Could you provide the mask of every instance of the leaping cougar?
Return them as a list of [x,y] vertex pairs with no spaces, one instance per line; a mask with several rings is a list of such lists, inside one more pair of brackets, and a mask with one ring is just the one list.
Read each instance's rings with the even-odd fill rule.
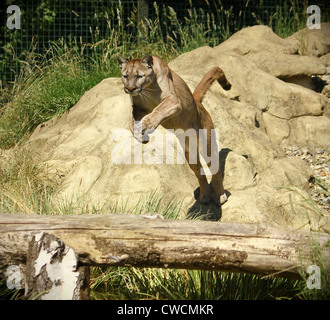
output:
[[[197,149],[199,152],[199,129],[206,129],[207,133],[207,154],[211,155],[211,137],[214,126],[211,117],[201,103],[207,91],[215,80],[226,90],[230,89],[231,85],[227,80],[223,72],[219,67],[215,67],[207,72],[192,94],[184,80],[171,70],[165,62],[156,56],[148,55],[141,59],[128,60],[118,55],[119,65],[121,69],[122,79],[124,86],[124,91],[131,96],[132,104],[132,111],[129,126],[135,138],[139,141],[145,143],[150,140],[147,134],[149,130],[154,130],[160,125],[166,128],[175,130],[180,128],[184,130],[193,129],[197,131]],[[183,148],[185,151],[185,155],[190,167],[196,175],[200,185],[200,196],[199,201],[203,204],[207,204],[212,201],[219,206],[228,200],[223,187],[222,176],[219,166],[216,173],[212,174],[212,178],[214,189],[213,200],[210,186],[208,183],[205,175],[201,174],[201,166],[200,159],[197,152],[197,162],[193,163],[189,163],[189,146],[184,142]],[[218,148],[216,148],[216,158],[218,162]],[[136,122],[140,126],[137,131]]]

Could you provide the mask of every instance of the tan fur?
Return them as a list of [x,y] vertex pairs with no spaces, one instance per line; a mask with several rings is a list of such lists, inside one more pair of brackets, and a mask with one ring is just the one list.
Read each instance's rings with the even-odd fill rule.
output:
[[[229,90],[231,86],[227,80],[223,72],[219,67],[215,67],[208,72],[197,86],[193,95],[184,80],[171,70],[165,62],[159,58],[154,56],[147,56],[142,59],[127,60],[119,56],[118,61],[121,68],[122,78],[125,92],[131,95],[132,105],[132,112],[129,126],[135,138],[139,141],[145,143],[149,141],[147,134],[149,130],[154,130],[160,125],[168,129],[177,129],[181,128],[185,131],[189,129],[195,129],[198,134],[198,129],[207,129],[207,155],[209,156],[211,152],[211,131],[214,127],[212,120],[209,114],[203,106],[202,101],[207,91],[215,80],[225,89]],[[214,194],[212,199],[210,187],[205,176],[200,173],[201,164],[198,157],[196,165],[189,163],[189,145],[184,142],[183,147],[185,151],[185,156],[191,168],[195,174],[200,184],[200,202],[206,204],[212,201],[218,205],[222,204],[227,201],[223,186],[221,172],[219,169],[212,177],[214,189]],[[136,122],[138,120],[141,127],[137,129]],[[218,149],[216,154],[218,160]],[[197,140],[197,150],[199,144]]]

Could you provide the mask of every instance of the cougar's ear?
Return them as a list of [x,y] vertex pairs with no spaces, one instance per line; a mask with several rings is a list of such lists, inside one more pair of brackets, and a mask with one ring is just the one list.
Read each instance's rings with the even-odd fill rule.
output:
[[123,64],[127,63],[129,61],[127,59],[122,57],[123,56],[118,55],[117,59],[119,64],[119,67],[122,68]]
[[152,68],[153,64],[153,60],[152,56],[148,55],[144,57],[141,61],[141,63],[145,64],[147,67],[148,68]]

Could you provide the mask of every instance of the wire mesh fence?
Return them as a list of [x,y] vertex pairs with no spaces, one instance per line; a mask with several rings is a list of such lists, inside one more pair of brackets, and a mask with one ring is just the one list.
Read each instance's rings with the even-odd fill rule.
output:
[[[5,7],[0,9],[1,24],[0,53],[0,80],[2,84],[15,81],[29,58],[29,52],[33,51],[41,56],[47,55],[47,50],[51,42],[61,38],[85,44],[94,42],[96,33],[99,39],[108,37],[111,32],[112,28],[120,26],[133,35],[137,33],[136,23],[132,20],[155,19],[157,14],[157,10],[167,7],[173,8],[178,20],[184,24],[189,14],[189,10],[202,10],[209,13],[211,17],[219,19],[214,23],[221,23],[220,13],[230,12],[228,24],[230,34],[242,27],[261,23],[269,25],[270,19],[282,1],[274,0],[185,0],[181,1],[173,0],[163,0],[155,2],[151,0],[118,0],[114,1],[102,0],[6,0]],[[4,11],[13,3],[20,8],[20,29],[9,29],[6,23],[11,14]],[[161,25],[167,26],[170,22],[165,14],[161,16]]]

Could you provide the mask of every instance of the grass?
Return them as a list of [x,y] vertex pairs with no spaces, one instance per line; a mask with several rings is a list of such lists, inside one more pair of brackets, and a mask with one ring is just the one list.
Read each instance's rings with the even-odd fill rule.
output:
[[[183,22],[178,20],[176,13],[172,8],[155,6],[155,18],[138,22],[134,10],[126,27],[122,24],[112,27],[110,22],[115,14],[120,22],[123,12],[119,1],[117,9],[108,15],[110,35],[105,39],[101,38],[98,30],[93,31],[93,42],[86,44],[77,39],[61,39],[51,43],[45,55],[38,55],[32,42],[30,51],[26,55],[22,72],[13,86],[1,89],[0,106],[0,212],[32,214],[85,214],[124,213],[139,214],[147,212],[156,212],[168,219],[180,219],[180,200],[164,201],[163,195],[156,192],[144,198],[133,206],[123,203],[94,204],[85,197],[77,195],[76,199],[64,203],[55,200],[53,196],[57,189],[56,180],[48,174],[47,170],[38,163],[38,154],[32,152],[23,142],[37,125],[54,117],[59,117],[76,103],[84,93],[105,78],[119,75],[116,58],[119,53],[125,56],[139,57],[151,53],[160,56],[167,62],[183,53],[204,45],[216,46],[244,25],[234,24],[235,19],[231,10],[225,10],[219,1],[215,16],[202,11],[190,9]],[[162,269],[110,268],[94,267],[91,276],[92,299],[303,299],[326,298],[330,295],[325,291],[306,290],[306,281],[295,281],[286,279],[264,278],[254,275],[202,271]],[[276,33],[284,37],[289,35],[301,28],[303,19],[302,8],[292,0],[287,3],[289,10],[279,8],[276,15],[270,16],[268,21],[259,23],[271,25]],[[20,298],[21,293],[17,291],[9,291],[3,280],[0,284],[0,299]],[[322,271],[322,283],[328,283],[328,272]],[[236,21],[243,21],[244,11]],[[135,33],[127,32],[134,29]],[[295,17],[292,21],[292,11]]]
[[78,102],[84,92],[94,86],[106,77],[118,75],[116,73],[112,73],[105,68],[102,70],[95,67],[92,73],[83,67],[84,59],[76,50],[70,49],[62,39],[57,42],[52,44],[48,51],[49,59],[42,64],[38,64],[35,58],[31,58],[29,65],[29,76],[23,77],[17,85],[12,90],[12,98],[2,106],[0,122],[0,147],[5,148],[11,147],[18,143],[39,124],[48,120],[54,116],[59,116]]
[[149,268],[145,269],[129,268],[94,268],[91,277],[92,299],[127,299],[132,300],[136,299],[167,300],[246,300],[269,299],[291,299],[299,295],[298,281],[283,279],[263,279],[259,276],[246,274],[239,274],[208,271],[182,270],[171,269],[167,270],[163,269],[155,269]]
[[41,166],[38,160],[39,155],[27,147],[16,147],[2,152],[0,148],[0,212],[5,213],[39,214],[52,215],[85,214],[123,213],[138,214],[136,215],[156,212],[162,215],[166,219],[179,219],[181,211],[181,201],[176,199],[164,201],[164,195],[156,191],[142,197],[135,205],[129,205],[128,202],[114,202],[110,199],[108,203],[97,204],[93,203],[87,196],[81,195],[77,195],[73,198],[67,201],[55,200],[54,195],[58,187],[55,176],[50,175],[47,167]]
[[[310,272],[301,274],[303,281],[307,284],[308,280],[312,285],[319,281],[320,283],[318,288],[308,288],[308,286],[302,286],[300,283],[300,293],[302,298],[306,300],[329,300],[330,296],[330,270],[326,266],[323,255],[322,257],[321,249],[324,250],[324,248],[321,248],[317,241],[311,237],[310,240],[310,251],[309,253],[310,259],[313,263],[312,267],[317,267],[320,272],[314,271],[314,273]],[[330,248],[330,242],[329,240],[325,247],[328,251]],[[313,276],[315,278],[313,281]]]
[[268,25],[272,27],[274,32],[281,37],[285,38],[291,35],[297,31],[306,27],[306,23],[307,17],[306,12],[308,5],[307,1],[290,0],[288,1],[284,1],[281,6],[277,6],[277,10],[274,14],[269,16],[269,20]]

